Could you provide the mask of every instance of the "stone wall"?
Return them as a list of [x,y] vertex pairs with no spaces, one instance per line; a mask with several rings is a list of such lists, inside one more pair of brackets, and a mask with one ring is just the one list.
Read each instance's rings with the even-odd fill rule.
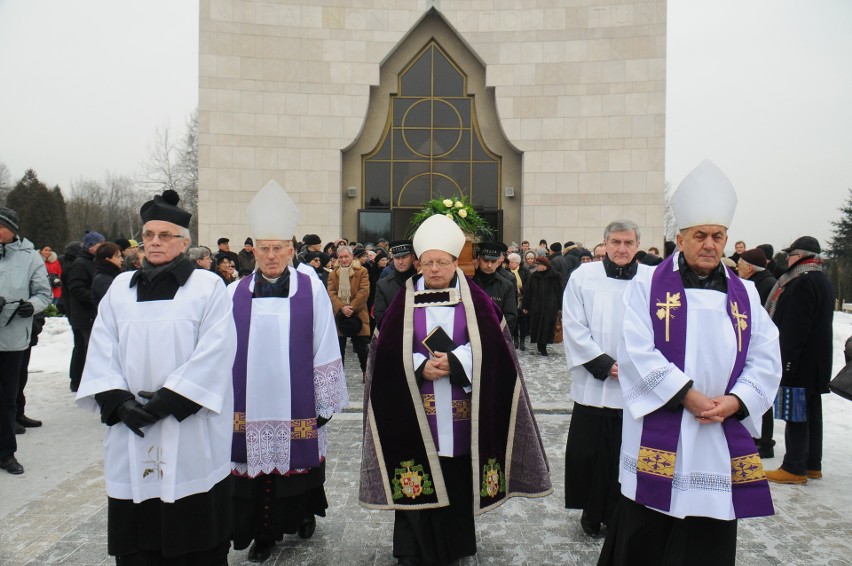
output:
[[199,187],[200,242],[206,245],[225,235],[240,243],[247,234],[244,205],[267,180],[275,178],[301,207],[300,236],[313,231],[327,241],[341,235],[342,217],[341,151],[355,142],[363,126],[372,87],[378,83],[380,65],[430,8],[435,7],[486,65],[486,86],[493,87],[502,128],[511,144],[523,152],[522,187],[514,187],[520,200],[522,234],[506,234],[506,239],[578,240],[590,246],[600,240],[603,225],[615,218],[635,219],[643,229],[643,247],[662,243],[665,139],[666,1],[620,2],[601,0],[359,0],[274,1],[200,0]]

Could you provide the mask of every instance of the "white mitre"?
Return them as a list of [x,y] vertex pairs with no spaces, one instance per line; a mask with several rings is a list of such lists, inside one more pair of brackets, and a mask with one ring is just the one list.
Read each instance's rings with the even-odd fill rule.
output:
[[443,215],[437,214],[426,219],[418,228],[413,237],[413,246],[417,257],[421,257],[424,252],[431,250],[439,250],[444,251],[457,258],[460,254],[465,243],[465,235],[455,222]]
[[718,225],[730,227],[737,203],[737,197],[733,186],[729,179],[715,164],[705,159],[701,164],[690,172],[678,186],[671,198],[671,205],[679,230],[701,225]]
[[247,208],[247,219],[250,232],[255,240],[291,240],[296,232],[299,220],[299,212],[294,202],[280,185],[275,180],[269,180],[258,192],[250,202]]

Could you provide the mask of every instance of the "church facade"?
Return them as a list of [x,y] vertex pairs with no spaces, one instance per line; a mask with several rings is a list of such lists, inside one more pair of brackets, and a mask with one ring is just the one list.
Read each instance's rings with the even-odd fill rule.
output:
[[200,0],[199,131],[199,240],[207,244],[222,236],[241,242],[248,234],[244,209],[257,190],[271,178],[284,187],[301,209],[298,237],[317,232],[326,242],[341,236],[360,241],[404,237],[411,216],[431,197],[467,198],[497,231],[501,241],[579,241],[590,247],[600,241],[603,227],[611,220],[627,217],[641,225],[643,246],[660,245],[663,238],[666,54],[666,1],[542,0],[398,0],[393,1]]

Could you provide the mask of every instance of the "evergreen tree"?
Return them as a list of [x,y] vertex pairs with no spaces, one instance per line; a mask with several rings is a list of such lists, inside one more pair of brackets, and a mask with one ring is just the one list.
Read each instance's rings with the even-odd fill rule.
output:
[[[57,249],[64,245],[67,237],[67,221],[64,211],[64,202],[58,187],[52,192],[39,180],[35,171],[30,168],[9,193],[6,199],[6,206],[16,211],[20,219],[20,234],[30,240],[37,248],[48,245]],[[61,206],[58,200],[62,200]]]
[[852,298],[852,189],[849,189],[846,202],[840,209],[842,215],[840,219],[832,222],[833,227],[832,236],[829,245],[829,254],[832,258],[828,271],[835,288],[835,294],[837,298],[845,302],[847,297]]

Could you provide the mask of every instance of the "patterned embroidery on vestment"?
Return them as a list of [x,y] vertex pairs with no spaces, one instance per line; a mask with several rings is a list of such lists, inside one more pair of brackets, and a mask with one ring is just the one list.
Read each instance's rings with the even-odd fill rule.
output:
[[505,476],[499,463],[497,463],[495,458],[489,458],[483,468],[480,496],[494,498],[500,493],[505,493],[506,489]]
[[674,477],[674,470],[676,453],[649,448],[640,446],[637,464],[637,471],[659,476],[670,478]]
[[471,401],[467,399],[452,400],[452,421],[459,421],[470,420],[471,416]]
[[436,416],[436,411],[435,394],[421,394],[421,396],[426,415],[429,416]]
[[434,493],[429,475],[425,473],[422,465],[416,464],[414,460],[410,460],[400,462],[401,468],[396,468],[394,478],[392,481],[393,486],[392,499],[399,499],[403,497],[414,499],[421,495],[430,495]]
[[660,307],[656,312],[656,315],[659,320],[665,319],[665,341],[669,343],[670,337],[670,320],[674,318],[675,314],[670,312],[682,306],[680,300],[680,292],[672,294],[670,292],[666,292],[666,301],[658,300],[655,306]]
[[[683,492],[690,491],[704,491],[724,493],[730,493],[731,489],[731,477],[724,475],[700,472],[693,472],[687,475],[675,473],[673,479],[673,488]],[[638,460],[622,452],[620,457],[621,467],[630,473],[635,474],[637,470]]]
[[745,456],[731,459],[731,478],[733,483],[749,483],[763,480],[766,478],[760,457],[756,453]]
[[150,464],[153,466],[144,469],[142,475],[143,479],[144,478],[152,474],[156,474],[158,479],[162,480],[164,476],[163,466],[165,463],[162,459],[162,448],[158,446],[150,446],[147,452],[149,459],[142,462],[144,464]]
[[311,418],[307,419],[295,419],[291,421],[291,432],[290,439],[295,440],[313,439],[317,438],[317,422],[316,418]]
[[344,398],[345,384],[343,377],[343,365],[341,359],[336,359],[330,362],[314,368],[313,373],[315,392],[315,407],[317,416],[328,417],[342,408]]
[[766,390],[760,384],[749,379],[744,377],[740,377],[736,380],[738,384],[743,384],[748,386],[755,390],[756,392],[765,403],[765,408],[767,409],[773,404],[774,400],[768,396]]
[[673,364],[669,364],[661,368],[656,369],[651,372],[639,383],[624,394],[624,398],[625,402],[629,403],[639,398],[644,396],[654,389],[672,370]]
[[246,429],[246,444],[248,468],[251,474],[264,473],[271,473],[274,469],[285,470],[289,469],[290,455],[290,439],[292,434],[290,421],[265,421],[248,423]]
[[233,432],[246,432],[246,412],[234,412],[233,425]]

